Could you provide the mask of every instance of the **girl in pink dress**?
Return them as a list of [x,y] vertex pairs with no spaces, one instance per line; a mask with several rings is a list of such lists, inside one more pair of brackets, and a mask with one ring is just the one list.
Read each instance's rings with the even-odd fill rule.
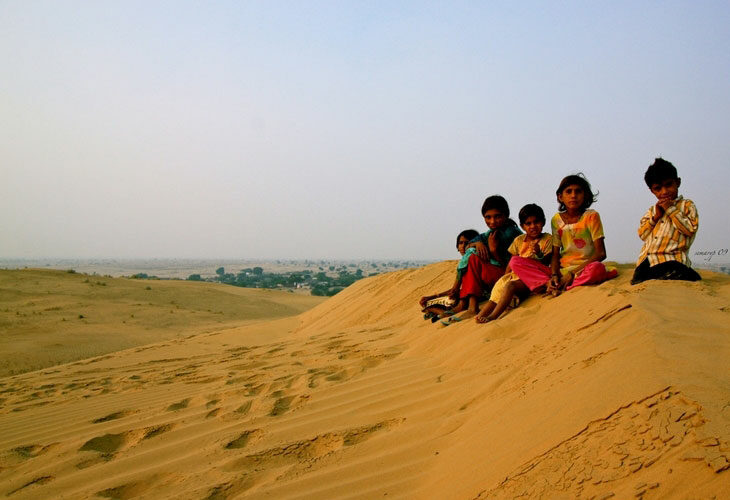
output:
[[550,268],[532,259],[514,259],[509,263],[512,270],[531,291],[539,291],[545,287],[550,294],[557,295],[562,291],[571,289],[577,286],[599,283],[617,276],[617,269],[608,269],[601,263],[606,257],[603,228],[598,212],[589,208],[595,200],[590,184],[582,174],[566,176],[561,182],[556,192],[559,210],[551,220],[553,251]]

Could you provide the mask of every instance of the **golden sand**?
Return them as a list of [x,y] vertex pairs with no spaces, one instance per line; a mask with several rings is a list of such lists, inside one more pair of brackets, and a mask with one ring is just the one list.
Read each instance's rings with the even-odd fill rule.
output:
[[449,286],[453,278],[454,261],[364,279],[320,305],[295,317],[268,320],[120,351],[99,357],[0,379],[0,494],[15,498],[551,498],[730,498],[730,326],[730,277],[707,272],[699,283],[648,282],[632,288],[627,269],[616,279],[597,286],[577,288],[555,299],[533,297],[498,321],[479,326],[470,320],[442,328],[420,319],[418,297]]
[[179,338],[262,320],[295,315],[322,302],[323,298],[280,291],[247,289],[218,284],[182,281],[144,280],[104,277],[50,270],[26,269],[12,271],[0,270],[0,377],[48,367],[164,340]]

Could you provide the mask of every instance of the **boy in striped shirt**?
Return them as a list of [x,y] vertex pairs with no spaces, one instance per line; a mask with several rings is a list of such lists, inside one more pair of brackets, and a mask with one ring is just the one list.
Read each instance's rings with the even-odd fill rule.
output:
[[698,217],[697,210],[693,202],[678,195],[678,191],[681,181],[673,164],[661,158],[657,158],[653,164],[649,166],[644,176],[646,184],[657,199],[657,203],[650,208],[640,221],[638,232],[639,236],[644,242],[631,283],[635,284],[652,279],[662,279],[696,281],[701,279],[698,273],[692,269],[688,253],[698,229]]

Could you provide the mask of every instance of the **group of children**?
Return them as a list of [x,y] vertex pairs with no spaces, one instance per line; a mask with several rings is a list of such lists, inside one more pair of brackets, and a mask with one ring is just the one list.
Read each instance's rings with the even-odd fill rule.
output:
[[[482,207],[482,214],[489,230],[481,234],[472,229],[462,231],[457,238],[457,249],[462,256],[457,267],[457,276],[452,288],[437,294],[422,297],[420,301],[425,317],[434,321],[441,320],[444,325],[473,316],[478,323],[485,323],[496,319],[510,306],[514,307],[531,293],[544,293],[554,296],[578,286],[600,283],[617,276],[617,270],[602,263],[606,256],[603,227],[598,212],[589,208],[597,199],[584,175],[565,176],[556,190],[559,211],[551,218],[551,233],[542,232],[547,221],[542,208],[534,204],[525,205],[519,212],[519,222],[524,234],[511,218],[507,201],[500,195],[488,196]],[[636,284],[649,279],[700,280],[699,274],[692,269],[688,253],[698,228],[698,216],[694,202],[677,195],[681,181],[673,164],[658,157],[645,173],[644,180],[657,201],[640,220],[638,234],[644,242],[631,283]]]

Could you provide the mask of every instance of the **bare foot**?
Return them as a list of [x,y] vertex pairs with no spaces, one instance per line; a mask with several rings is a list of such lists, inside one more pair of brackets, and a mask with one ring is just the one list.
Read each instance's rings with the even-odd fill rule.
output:
[[483,324],[489,322],[493,320],[489,317],[487,316],[481,316],[477,315],[476,317],[475,315],[475,321],[478,323]]

